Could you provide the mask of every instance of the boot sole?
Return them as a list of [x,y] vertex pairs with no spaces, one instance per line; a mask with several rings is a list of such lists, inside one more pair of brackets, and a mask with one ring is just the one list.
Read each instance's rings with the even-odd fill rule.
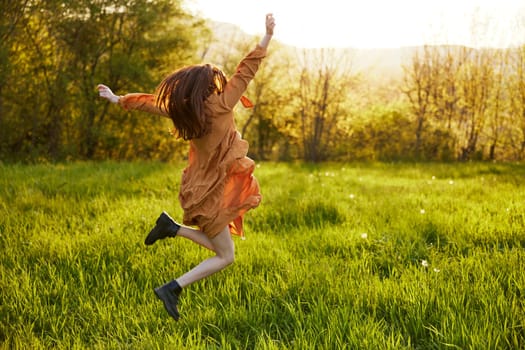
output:
[[165,308],[169,315],[175,319],[176,322],[180,319],[180,315],[175,304],[174,308],[173,305],[168,301],[169,297],[166,297],[166,294],[159,288],[155,288],[154,291],[156,295],[163,303]]
[[154,244],[157,240],[166,238],[171,236],[166,233],[169,229],[172,224],[178,225],[167,213],[163,212],[160,217],[156,220],[156,224],[154,228],[149,233],[145,240],[145,245],[150,245]]

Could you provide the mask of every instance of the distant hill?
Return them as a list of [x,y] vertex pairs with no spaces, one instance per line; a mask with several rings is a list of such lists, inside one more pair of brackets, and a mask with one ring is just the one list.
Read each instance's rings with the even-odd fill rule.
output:
[[355,53],[354,60],[355,68],[360,71],[371,72],[375,75],[382,76],[387,75],[393,78],[397,78],[401,76],[403,71],[402,66],[408,64],[418,48],[416,47],[403,47],[401,48],[367,49],[348,49]]
[[[409,63],[412,56],[418,47],[404,47],[400,48],[357,49],[353,48],[343,49],[335,49],[343,55],[351,55],[353,68],[357,71],[374,76],[397,78],[401,76],[402,72],[402,65]],[[209,25],[212,30],[217,41],[229,42],[246,41],[253,40],[253,36],[244,32],[238,26],[228,23],[210,21]],[[291,50],[300,50],[302,49],[288,45],[280,44]]]
[[[403,66],[409,65],[414,54],[423,47],[419,46],[413,46],[411,47],[389,48],[359,49],[357,48],[337,49],[333,49],[343,55],[350,55],[354,72],[365,74],[370,81],[386,81],[399,80],[403,74]],[[216,41],[216,47],[221,50],[219,43],[249,42],[253,40],[253,35],[245,33],[242,29],[235,25],[228,23],[210,21],[209,25],[215,35]],[[292,51],[303,50],[303,49],[280,43],[283,47]],[[447,49],[453,47],[460,50],[460,46],[448,46],[444,45],[439,48]],[[506,49],[488,49],[481,49],[482,50],[497,51]],[[306,49],[309,50],[317,50],[315,49]]]

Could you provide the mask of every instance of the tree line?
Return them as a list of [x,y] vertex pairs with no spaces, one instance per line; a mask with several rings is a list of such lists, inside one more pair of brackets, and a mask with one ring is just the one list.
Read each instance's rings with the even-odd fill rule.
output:
[[[98,98],[95,86],[104,82],[118,94],[136,91],[151,92],[165,75],[184,65],[211,61],[229,74],[233,73],[238,62],[258,41],[237,31],[224,31],[185,10],[183,1],[159,0],[69,0],[0,0],[3,13],[0,22],[0,160],[24,162],[117,159],[121,160],[154,159],[166,161],[185,157],[187,145],[171,136],[169,120],[117,108]],[[328,49],[308,50],[289,48],[274,41],[260,70],[246,93],[256,106],[251,109],[237,108],[237,127],[250,143],[250,155],[257,160],[303,160],[315,162],[333,160],[523,160],[525,156],[525,47],[496,50],[449,46],[425,46],[420,48],[403,68],[403,78],[373,83],[366,72],[355,71],[351,51]]]
[[430,47],[426,46],[412,58],[411,64],[405,67],[405,92],[415,123],[415,134],[414,151],[417,157],[446,158],[454,158],[462,160],[483,159],[495,160],[502,159],[522,160],[525,155],[525,46],[508,50],[476,49],[461,47]]

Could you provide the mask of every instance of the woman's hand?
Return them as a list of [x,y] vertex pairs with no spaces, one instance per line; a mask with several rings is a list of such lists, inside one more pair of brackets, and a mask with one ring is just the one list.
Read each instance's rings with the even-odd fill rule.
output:
[[273,16],[274,15],[270,13],[266,15],[266,35],[261,39],[260,46],[265,49],[269,46],[268,45],[272,38],[275,25],[275,21]]
[[99,92],[99,96],[106,99],[112,103],[118,103],[120,97],[115,95],[111,90],[110,88],[102,84],[98,84],[97,88]]
[[275,21],[272,13],[266,15],[266,34],[269,35],[273,35],[273,31],[275,26]]

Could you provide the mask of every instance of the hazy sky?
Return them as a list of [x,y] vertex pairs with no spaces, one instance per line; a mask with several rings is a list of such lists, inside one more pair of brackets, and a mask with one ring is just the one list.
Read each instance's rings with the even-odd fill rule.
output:
[[277,24],[274,38],[284,43],[302,47],[349,47],[372,48],[396,47],[424,44],[461,44],[473,46],[491,46],[502,47],[525,43],[525,0],[318,0],[185,0],[188,8],[195,13],[209,19],[236,24],[249,34],[260,34],[264,32],[264,16],[268,11],[274,14]]

